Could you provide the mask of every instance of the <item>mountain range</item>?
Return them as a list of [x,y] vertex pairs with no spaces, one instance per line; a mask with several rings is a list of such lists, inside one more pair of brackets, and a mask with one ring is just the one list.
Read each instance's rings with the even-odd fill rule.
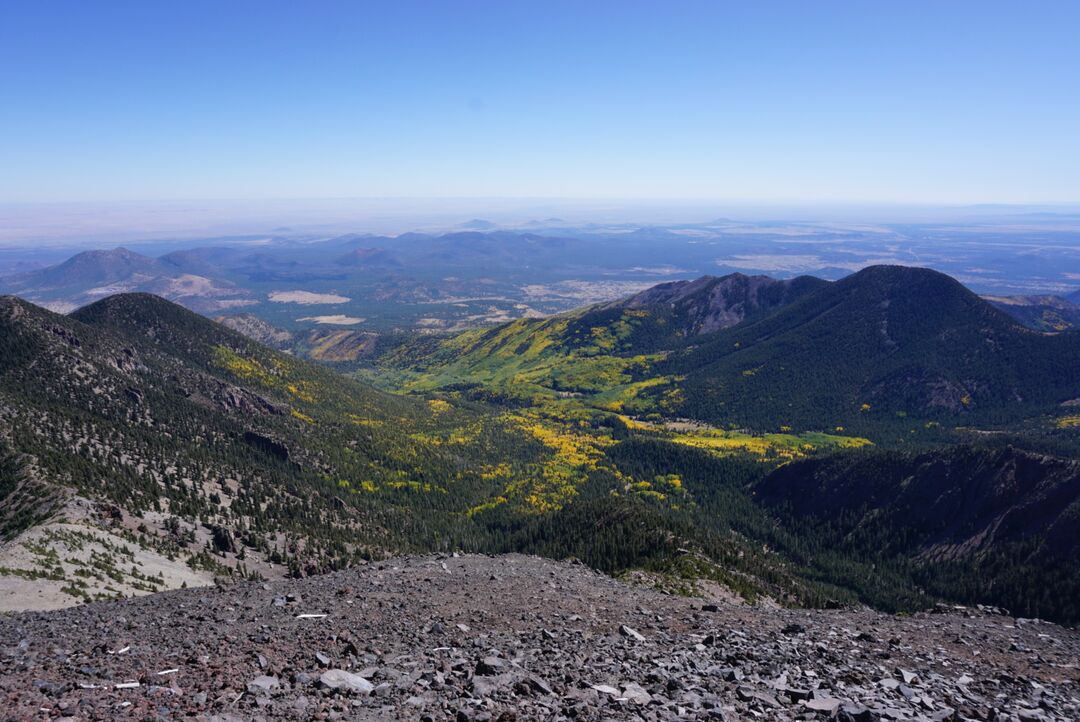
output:
[[[887,609],[913,609],[943,599],[1013,605],[1028,614],[1075,622],[1078,575],[1072,573],[1078,488],[1075,462],[1080,349],[1072,332],[1045,334],[1026,328],[947,276],[923,269],[875,266],[836,282],[737,275],[670,284],[569,313],[455,334],[374,340],[355,379],[265,345],[149,293],[113,295],[64,317],[12,296],[0,300],[0,534],[0,572],[10,581],[6,609],[29,594],[47,606],[240,577],[303,576],[406,550],[522,551],[582,559],[610,574],[640,573],[666,589],[695,589],[703,579],[747,600],[772,599],[784,604],[869,603]],[[292,351],[318,339],[286,337],[254,316],[231,326]]]
[[[268,349],[227,328],[150,294],[117,294],[63,316],[10,296],[0,300],[0,497],[4,511],[0,571],[5,581],[1,607],[51,606],[211,582],[215,578],[299,576],[337,568],[400,550],[461,548],[500,551],[523,549],[583,557],[612,571],[674,554],[680,542],[711,549],[776,571],[771,582],[729,577],[747,592],[774,589],[820,596],[775,560],[749,550],[738,554],[711,529],[695,530],[669,501],[600,453],[613,437],[566,432],[521,415],[500,415],[472,404],[388,395],[314,364]],[[685,497],[674,477],[663,482],[675,500]]]
[[[763,267],[763,272],[812,272],[835,279],[881,255],[867,252],[867,261],[852,264],[819,247],[820,256],[762,255],[757,236],[733,221],[719,220],[705,227],[593,227],[574,229],[551,225],[512,230],[481,227],[441,233],[408,232],[395,236],[351,233],[327,238],[296,235],[283,228],[266,238],[207,239],[204,245],[176,250],[176,243],[142,247],[169,251],[155,257],[124,249],[82,252],[57,265],[17,273],[19,253],[1,259],[0,293],[11,293],[59,311],[68,311],[116,292],[151,292],[200,312],[215,315],[251,312],[291,332],[325,324],[323,317],[341,317],[375,332],[415,331],[436,332],[486,326],[516,318],[551,314],[634,293],[667,278],[699,274],[719,267],[733,270]],[[1061,296],[1001,295],[1002,289],[1039,288],[1039,279],[1009,282],[988,277],[976,279],[986,289],[999,289],[992,302],[1035,330],[1057,332],[1074,327],[1077,319],[1076,304]],[[735,256],[717,259],[716,239],[707,240],[723,226],[723,245]],[[782,252],[793,253],[802,247],[780,242]],[[852,239],[846,236],[844,256],[853,253]],[[1045,288],[1062,288],[1045,277]],[[298,313],[316,306],[318,313]]]

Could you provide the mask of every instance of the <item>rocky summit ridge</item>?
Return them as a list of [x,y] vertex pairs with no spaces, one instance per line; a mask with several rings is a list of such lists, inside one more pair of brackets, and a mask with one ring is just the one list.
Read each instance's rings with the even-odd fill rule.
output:
[[1014,618],[1002,610],[957,608],[895,616],[865,610],[809,611],[710,603],[625,584],[576,564],[515,555],[493,557],[444,555],[398,558],[302,580],[244,583],[219,588],[180,590],[147,597],[0,618],[0,705],[5,719],[404,720],[872,720],[1076,720],[1080,714],[1080,633],[1048,623]]

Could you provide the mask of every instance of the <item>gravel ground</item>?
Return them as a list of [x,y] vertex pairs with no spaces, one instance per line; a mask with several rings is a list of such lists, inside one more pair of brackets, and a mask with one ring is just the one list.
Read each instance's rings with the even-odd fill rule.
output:
[[511,554],[507,556],[428,556],[395,559],[321,577],[180,591],[62,610],[0,617],[0,719],[403,720],[819,720],[1080,720],[1080,633],[1040,621],[1015,619],[992,610],[959,609],[897,617],[865,610],[825,611],[760,609],[671,596],[625,584],[576,565]]

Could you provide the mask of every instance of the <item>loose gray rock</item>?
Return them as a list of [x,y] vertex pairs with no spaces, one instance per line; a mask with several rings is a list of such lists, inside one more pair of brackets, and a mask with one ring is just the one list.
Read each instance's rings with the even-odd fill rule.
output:
[[[6,719],[63,719],[232,719],[280,722],[310,719],[403,722],[461,720],[472,722],[704,722],[754,720],[785,722],[1062,722],[1080,719],[1080,631],[965,608],[898,616],[863,609],[793,610],[720,603],[704,614],[702,600],[668,595],[617,581],[583,567],[518,555],[497,556],[405,557],[298,580],[244,583],[83,606],[47,613],[0,615],[0,706]],[[299,610],[326,613],[320,619],[296,620]],[[257,674],[281,681],[253,683]],[[275,593],[286,609],[271,607]],[[1008,651],[1014,642],[1031,652]],[[806,631],[780,633],[794,624]],[[124,655],[107,653],[129,645]]]
[[279,681],[277,677],[264,675],[260,675],[249,682],[247,686],[248,691],[254,693],[265,693],[279,686]]
[[345,691],[362,694],[370,694],[375,687],[369,681],[358,675],[339,669],[332,669],[325,672],[319,677],[320,683],[323,687],[333,690]]
[[477,662],[476,669],[476,674],[485,676],[496,675],[508,667],[507,661],[498,657],[492,656],[487,656]]

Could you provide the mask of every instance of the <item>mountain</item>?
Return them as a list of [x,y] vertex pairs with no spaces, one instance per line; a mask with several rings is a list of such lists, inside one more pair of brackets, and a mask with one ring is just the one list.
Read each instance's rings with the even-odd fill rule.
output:
[[1014,419],[1050,410],[1080,396],[1080,336],[1072,334],[1048,336],[1030,331],[946,275],[927,269],[876,265],[822,287],[767,316],[705,337],[656,366],[656,373],[683,377],[679,396],[671,401],[671,412],[718,423],[757,426],[770,423],[823,429],[889,417]]
[[[0,558],[6,579],[21,579],[0,602],[6,609],[40,591],[51,604],[209,582],[213,576],[312,572],[351,563],[386,548],[407,549],[428,533],[441,534],[456,507],[459,514],[487,498],[492,484],[481,476],[487,452],[454,428],[477,423],[474,415],[443,404],[434,415],[425,401],[385,395],[320,367],[275,352],[168,301],[143,293],[108,297],[66,318],[10,296],[0,301],[0,508],[23,510],[3,517],[4,546]],[[460,441],[448,447],[439,444],[441,433],[458,433]],[[501,429],[483,433],[484,443],[501,443]],[[400,504],[430,495],[403,517]]]
[[173,254],[165,259],[152,258],[123,248],[82,252],[59,264],[39,270],[0,279],[0,290],[44,303],[50,303],[60,310],[70,310],[108,295],[124,292],[148,292],[175,300],[197,310],[208,311],[249,303],[247,292],[221,277],[211,275],[215,270],[209,265],[178,264],[188,254]]
[[179,276],[178,272],[156,259],[121,248],[111,250],[97,250],[82,252],[57,265],[0,279],[0,290],[43,300],[64,299],[71,297],[89,298],[95,295],[104,295],[129,286],[150,283]]
[[989,600],[1026,616],[1080,619],[1080,462],[1008,447],[991,449],[959,446],[919,453],[873,450],[799,461],[778,468],[755,487],[756,498],[800,523],[811,523],[819,545],[880,561],[904,559],[915,567],[920,582],[938,594],[945,589],[949,595],[962,600]]
[[1059,296],[983,296],[986,300],[1024,325],[1035,330],[1053,333],[1080,328],[1080,305]]
[[24,284],[40,289],[65,288],[76,286],[102,285],[126,279],[137,274],[151,276],[166,274],[167,270],[161,262],[156,259],[122,248],[117,248],[112,250],[93,250],[77,254],[61,264],[23,275],[21,279]]

